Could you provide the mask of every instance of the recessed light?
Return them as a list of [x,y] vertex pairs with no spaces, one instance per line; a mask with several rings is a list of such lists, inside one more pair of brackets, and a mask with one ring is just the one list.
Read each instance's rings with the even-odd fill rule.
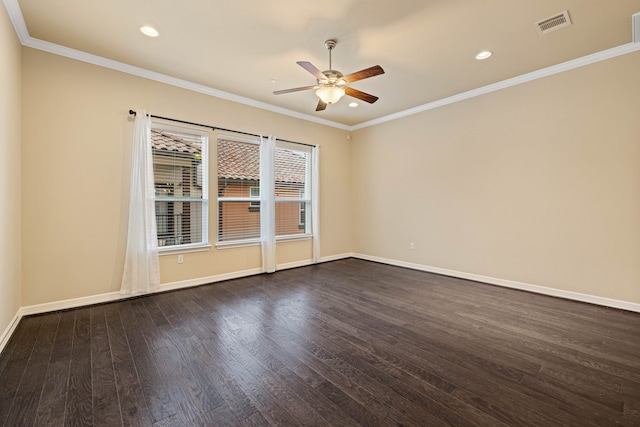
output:
[[348,107],[354,108],[358,106],[358,103],[354,102],[352,102],[348,104],[350,106]]
[[275,79],[270,79],[270,83],[273,84],[277,83],[277,80]]
[[150,26],[142,26],[141,28],[140,26],[140,31],[145,35],[149,37],[158,37],[159,33],[156,29]]
[[492,56],[492,52],[490,51],[481,51],[474,57],[478,60],[483,60],[488,58]]

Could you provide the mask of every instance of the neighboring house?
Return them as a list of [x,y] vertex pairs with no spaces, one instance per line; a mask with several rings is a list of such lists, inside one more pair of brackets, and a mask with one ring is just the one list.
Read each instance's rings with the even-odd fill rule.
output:
[[[201,167],[202,151],[200,145],[169,132],[152,129],[151,134],[156,198],[156,218],[159,246],[191,243],[193,233],[199,233],[200,209],[192,209],[189,202],[170,200],[174,198],[202,197]],[[218,197],[248,198],[256,201],[218,202],[218,240],[233,240],[239,238],[259,237],[260,233],[260,154],[258,145],[219,140],[217,147],[217,185]],[[304,154],[284,149],[276,149],[275,155],[276,235],[304,234],[306,230],[306,204],[302,202],[287,202],[282,199],[305,199],[306,161]]]

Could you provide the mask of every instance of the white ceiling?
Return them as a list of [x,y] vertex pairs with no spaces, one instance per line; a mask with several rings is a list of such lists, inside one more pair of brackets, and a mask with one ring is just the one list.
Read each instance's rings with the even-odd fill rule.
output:
[[[326,0],[322,2],[279,0],[188,0],[57,0],[53,2],[38,0],[3,0],[19,33],[19,19],[24,18],[23,38],[36,47],[41,40],[214,89],[262,107],[291,112],[312,119],[327,120],[338,126],[353,126],[397,114],[459,94],[629,43],[632,39],[632,15],[640,11],[640,0],[367,0]],[[312,90],[275,96],[274,90],[315,84],[315,78],[297,65],[295,61],[310,61],[321,70],[328,69],[328,53],[323,42],[331,37],[339,42],[333,53],[333,68],[348,74],[377,64],[384,67],[386,74],[354,83],[352,87],[381,97],[374,105],[360,102],[357,108],[348,108],[349,96],[321,112],[315,112],[317,98]],[[534,23],[565,10],[569,11],[573,25],[544,35],[539,35]],[[138,29],[143,25],[153,25],[161,35],[154,39],[143,36]],[[484,62],[473,58],[481,50],[492,50],[495,54]]]

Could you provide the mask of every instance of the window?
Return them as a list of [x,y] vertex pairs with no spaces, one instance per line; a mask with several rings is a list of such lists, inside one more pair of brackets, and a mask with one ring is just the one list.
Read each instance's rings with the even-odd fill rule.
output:
[[[286,143],[280,141],[276,143],[274,155],[274,177],[261,177],[260,160],[261,147],[258,140],[232,137],[220,135],[217,142],[218,208],[218,243],[234,243],[257,242],[261,235],[261,218],[260,205],[275,206],[275,235],[279,238],[293,237],[309,234],[310,228],[307,216],[310,211],[310,188],[311,148],[300,144]],[[274,186],[275,200],[265,201],[260,191],[261,178],[267,183]]]
[[307,217],[308,207],[310,203],[310,183],[311,147],[281,142],[277,142],[275,154],[275,203],[276,209],[276,236],[301,235],[309,233]]
[[207,136],[198,132],[153,123],[151,133],[152,155],[154,172],[156,220],[158,239],[159,249],[198,247],[208,244],[207,231]]
[[218,242],[257,241],[260,237],[260,147],[258,141],[225,136],[219,136],[217,143],[218,204]]

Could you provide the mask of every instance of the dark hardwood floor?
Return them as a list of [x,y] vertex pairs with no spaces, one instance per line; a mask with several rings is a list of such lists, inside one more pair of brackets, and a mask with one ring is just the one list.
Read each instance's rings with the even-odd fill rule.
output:
[[23,318],[0,358],[0,426],[106,425],[177,426],[358,426],[640,426],[640,314],[559,299],[354,259],[338,261],[112,303]]

